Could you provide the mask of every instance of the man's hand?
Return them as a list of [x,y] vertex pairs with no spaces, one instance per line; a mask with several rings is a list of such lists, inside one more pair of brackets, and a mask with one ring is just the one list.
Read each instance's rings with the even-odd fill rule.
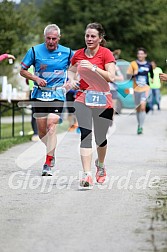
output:
[[163,73],[160,73],[159,76],[161,81],[167,81],[167,74]]
[[47,83],[48,82],[43,79],[38,77],[37,78],[36,76],[35,81],[39,86],[44,87],[46,86]]

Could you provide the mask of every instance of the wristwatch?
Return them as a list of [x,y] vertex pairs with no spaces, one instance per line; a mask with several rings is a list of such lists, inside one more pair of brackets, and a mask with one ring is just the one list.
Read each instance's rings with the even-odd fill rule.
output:
[[97,68],[97,65],[93,65],[92,70],[94,72],[96,72]]

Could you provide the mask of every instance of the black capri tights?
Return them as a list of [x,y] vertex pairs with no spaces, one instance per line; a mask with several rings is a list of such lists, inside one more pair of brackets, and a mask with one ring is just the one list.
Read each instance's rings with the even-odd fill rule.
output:
[[84,148],[92,148],[92,128],[93,124],[94,126],[95,141],[98,147],[103,147],[107,145],[107,141],[106,136],[110,125],[113,118],[113,109],[111,108],[106,109],[102,108],[91,108],[82,103],[78,102],[75,102],[75,111],[77,119],[81,133],[81,147]]

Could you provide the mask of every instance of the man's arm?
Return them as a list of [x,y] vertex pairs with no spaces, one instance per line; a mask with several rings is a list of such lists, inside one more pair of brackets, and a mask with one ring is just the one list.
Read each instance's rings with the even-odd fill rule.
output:
[[47,82],[43,79],[38,77],[39,76],[34,75],[29,72],[28,71],[28,70],[22,68],[20,72],[20,75],[29,80],[31,80],[35,82],[40,86],[46,86]]
[[150,66],[150,72],[149,70],[151,79],[155,78],[154,77],[153,69],[151,63]]
[[137,61],[132,61],[130,64],[130,65],[127,71],[127,79],[130,79],[136,76],[134,75],[137,75],[138,73],[138,66],[136,62]]

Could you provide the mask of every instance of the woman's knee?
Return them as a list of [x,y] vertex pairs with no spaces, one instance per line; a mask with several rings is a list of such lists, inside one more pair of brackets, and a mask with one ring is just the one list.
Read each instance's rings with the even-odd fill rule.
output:
[[107,139],[103,140],[96,139],[96,145],[99,147],[105,147],[107,144]]
[[92,130],[87,129],[80,127],[81,135],[81,147],[84,148],[91,148],[92,146]]

